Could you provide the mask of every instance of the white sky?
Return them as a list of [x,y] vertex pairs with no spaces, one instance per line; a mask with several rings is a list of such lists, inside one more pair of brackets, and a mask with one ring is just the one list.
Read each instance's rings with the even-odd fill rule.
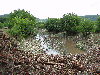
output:
[[7,14],[11,13],[11,10],[13,13],[13,10],[22,9],[24,9],[26,11],[30,11],[31,14],[36,17],[41,19],[45,19],[49,17],[52,18],[60,18],[65,14],[74,12],[72,13],[74,13],[78,15],[78,16],[91,15],[98,15],[96,14],[100,15],[100,0],[1,0],[0,3],[0,15]]

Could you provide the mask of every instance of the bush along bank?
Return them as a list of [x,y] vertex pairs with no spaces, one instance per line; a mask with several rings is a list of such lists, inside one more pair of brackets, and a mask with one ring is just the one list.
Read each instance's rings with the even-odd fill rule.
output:
[[48,74],[46,75],[53,74],[64,74],[68,75],[70,74],[74,75],[72,74],[79,74],[77,75],[84,74],[94,74],[92,75],[96,74],[100,74],[100,48],[98,47],[96,47],[93,49],[84,54],[76,54],[74,55],[70,53],[69,54],[65,56],[61,55],[57,55],[55,56],[51,54],[52,55],[47,55],[43,53],[37,54],[32,53],[34,52],[28,52],[30,51],[24,52],[26,51],[17,48],[17,44],[12,41],[10,37],[6,36],[3,32],[0,32],[0,59],[1,57],[0,64],[0,74],[4,75],[11,74],[27,74],[27,75],[31,74],[35,75],[38,74],[43,75]]
[[[98,17],[96,22],[91,21],[90,19],[86,19],[84,18],[84,20],[80,17],[75,14],[75,13],[68,13],[63,15],[63,18],[57,19],[57,18],[48,18],[48,20],[45,22],[45,26],[44,26],[49,32],[53,32],[53,33],[60,33],[60,32],[64,32],[64,35],[66,37],[67,36],[68,37],[72,36],[73,37],[79,34],[80,37],[80,34],[81,34],[81,37],[80,38],[82,38],[82,39],[80,39],[81,40],[81,42],[80,41],[76,41],[77,42],[76,44],[74,47],[78,48],[79,50],[84,50],[85,51],[88,48],[88,49],[91,48],[88,43],[88,45],[86,45],[86,41],[82,41],[84,37],[85,38],[85,40],[88,39],[87,41],[91,39],[88,37],[91,36],[92,32],[94,35],[95,33],[99,33],[99,30],[100,30],[100,17]],[[95,43],[92,42],[91,44],[95,44],[96,45]],[[85,44],[83,43],[82,42],[85,42]],[[75,40],[75,39],[73,38]],[[79,40],[79,38],[78,39]],[[75,41],[74,42],[75,43]],[[91,40],[92,41],[92,40]],[[89,42],[90,43],[90,42]]]

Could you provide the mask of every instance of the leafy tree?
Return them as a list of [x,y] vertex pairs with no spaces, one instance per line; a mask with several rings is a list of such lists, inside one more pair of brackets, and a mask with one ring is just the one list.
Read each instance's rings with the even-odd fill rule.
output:
[[100,15],[97,19],[96,26],[96,33],[99,33],[100,31]]
[[60,32],[59,25],[59,19],[55,18],[52,18],[48,19],[45,23],[45,27],[49,32],[53,32],[56,33]]
[[85,19],[84,21],[81,21],[79,26],[77,26],[77,30],[78,32],[82,32],[83,36],[83,37],[87,37],[91,32],[94,32],[94,22],[89,19]]
[[31,20],[35,23],[36,20],[35,19],[37,18],[32,15],[29,14],[31,13],[29,13],[23,9],[24,10],[17,9],[19,10],[14,10],[14,13],[11,12],[8,17],[6,23],[5,21],[5,26],[8,26],[8,28],[12,28],[14,26],[14,22],[12,20],[13,18],[18,17],[19,18],[20,17],[22,19],[28,18],[29,21],[31,21]]
[[5,22],[7,18],[5,17],[0,17],[0,22],[3,23]]
[[21,41],[21,39],[26,38],[28,36],[32,35],[36,35],[34,32],[35,25],[33,25],[33,21],[31,19],[31,21],[27,18],[23,19],[23,17],[21,20],[21,17],[16,17],[11,20],[14,22],[14,26],[10,29],[9,33],[13,36],[19,41]]
[[34,27],[35,29],[36,25],[36,19],[35,21],[36,18],[26,11],[24,10],[22,10],[18,9],[20,10],[15,10],[14,13],[10,13],[8,19],[7,17],[7,21],[5,21],[4,25],[7,26],[9,26],[7,27],[11,29],[7,32],[11,35],[12,36],[13,36],[19,41],[21,41],[21,39],[25,38],[31,35],[36,35]]
[[78,26],[81,20],[81,18],[76,15],[75,16],[75,12],[74,14],[72,13],[73,14],[70,13],[66,15],[65,13],[63,16],[63,18],[61,18],[61,31],[66,31],[67,35],[73,35],[78,33],[76,27],[77,26]]

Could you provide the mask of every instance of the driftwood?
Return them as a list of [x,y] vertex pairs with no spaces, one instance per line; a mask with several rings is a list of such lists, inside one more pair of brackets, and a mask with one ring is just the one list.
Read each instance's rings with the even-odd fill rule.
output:
[[[60,55],[55,56],[51,55],[51,56],[43,54],[38,54],[34,55],[34,53],[32,53],[24,52],[24,51],[17,48],[17,44],[15,43],[8,37],[4,34],[2,33],[4,32],[0,32],[0,60],[1,58],[0,63],[0,75],[10,75],[8,74],[15,75],[19,74],[26,75],[39,75],[40,73],[44,75],[47,74],[51,74],[51,75],[55,74],[59,75],[63,74],[64,75],[69,75],[69,74],[71,75],[76,74],[74,75],[80,74],[78,75],[83,75],[87,74],[85,73],[86,71],[88,75],[89,74],[100,74],[100,72],[99,68],[95,68],[92,66],[99,66],[100,64],[99,60],[100,54],[100,47],[99,50],[95,50],[95,53],[91,56],[92,51],[91,53],[87,53],[86,55],[82,54],[84,55],[79,54],[75,56],[72,55],[68,56],[69,55],[65,56],[58,56]],[[85,65],[82,63],[86,60],[84,59],[88,59],[88,61],[89,62]],[[94,60],[95,61],[93,61],[89,60],[90,58],[90,56],[92,60]],[[68,67],[69,64],[72,67]],[[74,60],[73,56],[74,57],[76,58]],[[90,72],[88,71],[89,69],[90,71]],[[86,66],[88,65],[89,67]],[[95,59],[97,60],[95,60],[93,59]],[[93,58],[92,57],[93,55]],[[92,64],[94,65],[91,65]]]

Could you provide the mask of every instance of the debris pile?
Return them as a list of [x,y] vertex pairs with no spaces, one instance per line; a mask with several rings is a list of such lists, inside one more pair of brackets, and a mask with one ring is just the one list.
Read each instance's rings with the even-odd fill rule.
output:
[[58,74],[70,75],[68,74],[75,75],[73,74],[78,75],[83,75],[81,74],[87,75],[85,74],[91,75],[91,74],[95,75],[100,74],[100,48],[98,48],[98,47],[91,50],[84,54],[76,54],[74,55],[70,53],[67,55],[66,56],[62,55],[55,55],[55,56],[51,54],[52,55],[48,55],[44,53],[36,54],[33,53],[33,52],[21,50],[22,49],[18,49],[17,44],[18,43],[15,43],[11,37],[9,37],[6,35],[1,31],[0,32],[0,74],[3,75],[9,75],[7,74],[16,75],[18,74],[23,75],[50,75],[55,74],[60,75]]

